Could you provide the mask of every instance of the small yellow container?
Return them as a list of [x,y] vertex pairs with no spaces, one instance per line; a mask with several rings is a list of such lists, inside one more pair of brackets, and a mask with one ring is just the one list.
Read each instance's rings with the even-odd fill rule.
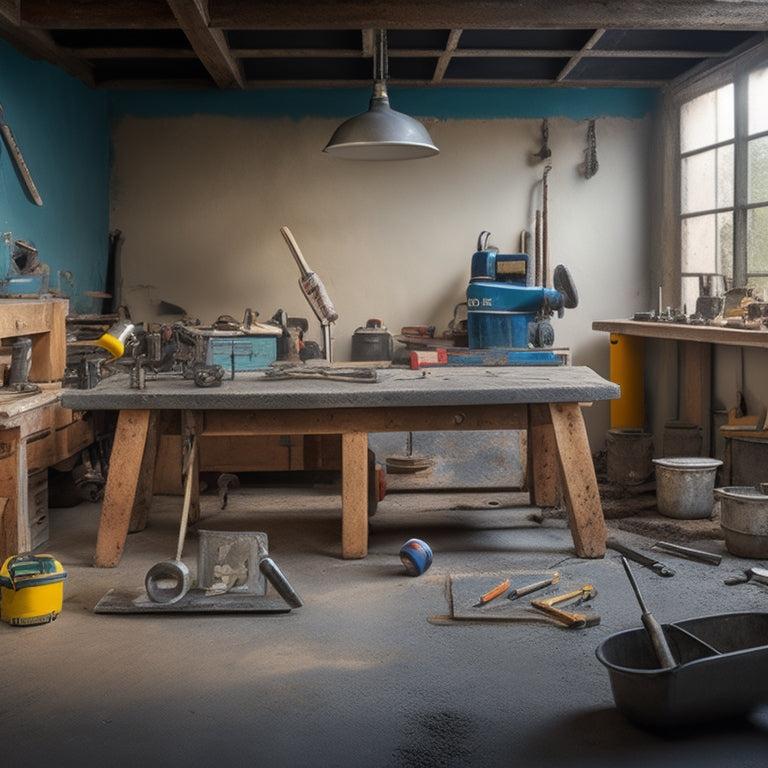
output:
[[61,564],[48,554],[21,554],[7,558],[0,570],[0,619],[14,626],[24,626],[48,623],[54,620],[61,611],[63,602],[63,582],[67,575]]

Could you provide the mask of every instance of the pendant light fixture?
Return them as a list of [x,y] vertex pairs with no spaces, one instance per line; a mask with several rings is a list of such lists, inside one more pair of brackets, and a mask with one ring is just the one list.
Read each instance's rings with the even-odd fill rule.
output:
[[421,123],[415,119],[390,108],[386,85],[388,65],[386,30],[375,30],[374,83],[368,111],[348,119],[338,127],[323,151],[338,158],[364,160],[391,160],[412,159],[432,156],[438,154],[439,150],[433,143],[427,131]]

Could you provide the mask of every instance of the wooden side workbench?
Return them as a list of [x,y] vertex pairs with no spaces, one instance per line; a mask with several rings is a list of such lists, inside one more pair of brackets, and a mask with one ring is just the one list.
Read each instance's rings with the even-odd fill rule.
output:
[[11,555],[32,550],[33,534],[28,505],[28,475],[71,457],[94,441],[93,424],[80,413],[61,407],[61,383],[66,363],[66,318],[69,304],[67,300],[50,298],[31,299],[9,298],[0,300],[0,338],[9,343],[17,337],[29,337],[32,342],[29,382],[39,386],[40,392],[19,392],[10,387],[0,387],[0,563]]
[[663,322],[651,322],[628,320],[593,321],[592,330],[614,334],[677,342],[680,350],[679,361],[680,382],[679,386],[678,413],[681,420],[700,426],[702,430],[704,452],[708,453],[711,445],[710,418],[712,391],[711,375],[712,345],[720,345],[761,348],[768,349],[768,329],[757,330]]
[[[562,491],[577,555],[581,557],[602,557],[605,552],[605,526],[593,464],[580,404],[618,397],[619,389],[586,367],[564,367],[446,368],[415,371],[400,369],[379,370],[377,383],[306,379],[268,380],[261,372],[243,373],[215,388],[197,388],[192,381],[170,375],[148,382],[145,390],[130,389],[127,376],[114,376],[90,390],[66,390],[63,395],[64,406],[84,410],[119,410],[119,414],[94,559],[96,566],[115,566],[119,562],[131,523],[149,502],[154,460],[153,419],[164,410],[182,411],[185,435],[293,435],[340,434],[342,438],[342,516],[341,549],[344,558],[366,557],[368,544],[368,432],[525,429],[529,431],[529,475],[533,503],[543,506],[558,505]],[[196,514],[197,488],[193,486],[192,517]]]

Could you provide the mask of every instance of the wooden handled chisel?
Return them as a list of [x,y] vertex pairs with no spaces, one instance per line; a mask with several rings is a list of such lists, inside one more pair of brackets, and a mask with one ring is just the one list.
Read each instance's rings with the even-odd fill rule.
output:
[[0,130],[9,152],[30,196],[38,206],[42,206],[43,202],[34,182],[21,152],[10,128],[5,122],[3,118],[3,108],[0,104]]

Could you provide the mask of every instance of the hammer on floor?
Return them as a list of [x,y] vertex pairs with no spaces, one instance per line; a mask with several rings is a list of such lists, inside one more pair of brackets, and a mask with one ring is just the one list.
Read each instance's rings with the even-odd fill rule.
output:
[[555,607],[557,604],[576,599],[580,603],[593,599],[597,593],[593,585],[584,585],[583,587],[568,593],[540,600],[531,600],[531,605],[535,608],[546,613],[569,628],[581,628],[599,625],[601,616],[593,612],[580,612],[568,611]]

